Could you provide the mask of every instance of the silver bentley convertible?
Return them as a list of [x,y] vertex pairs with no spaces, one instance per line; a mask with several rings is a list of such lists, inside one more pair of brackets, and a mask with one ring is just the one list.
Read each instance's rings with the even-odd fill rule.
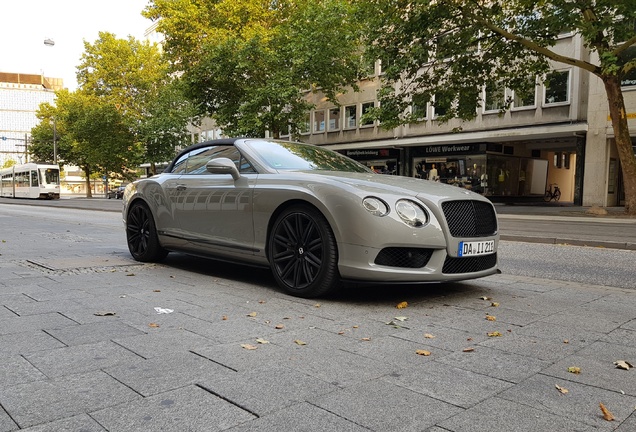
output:
[[323,296],[337,288],[341,281],[360,281],[374,283],[412,283],[471,279],[497,273],[498,222],[494,207],[488,199],[465,189],[420,179],[376,174],[365,166],[336,152],[318,146],[265,139],[242,138],[215,140],[197,144],[182,150],[162,174],[128,184],[124,193],[123,217],[129,251],[135,259],[142,262],[160,261],[171,251],[223,260],[270,267],[276,281],[284,291],[295,296],[308,297]]

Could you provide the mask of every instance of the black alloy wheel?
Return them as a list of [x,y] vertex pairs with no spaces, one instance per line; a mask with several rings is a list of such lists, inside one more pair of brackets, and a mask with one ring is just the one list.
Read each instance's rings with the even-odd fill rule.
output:
[[135,260],[143,262],[155,262],[160,261],[168,255],[168,251],[162,247],[159,242],[153,217],[151,212],[145,204],[138,202],[132,205],[128,213],[126,223],[126,232],[128,248],[131,254]]
[[310,298],[325,295],[337,288],[340,281],[337,265],[338,259],[335,238],[328,223],[322,214],[311,206],[301,205],[288,208],[279,215],[271,229],[268,245],[268,254],[272,271],[277,283],[288,293],[295,296]]

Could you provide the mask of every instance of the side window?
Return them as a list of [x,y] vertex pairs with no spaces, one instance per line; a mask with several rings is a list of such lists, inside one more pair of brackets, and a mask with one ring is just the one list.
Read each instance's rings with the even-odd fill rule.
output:
[[233,161],[240,173],[253,173],[255,171],[251,165],[240,153],[234,146],[215,146],[213,147],[207,147],[195,150],[189,153],[185,174],[192,175],[203,174],[207,174],[206,165],[211,159],[225,157]]
[[175,174],[181,174],[185,173],[186,168],[186,164],[187,158],[188,158],[190,153],[187,153],[183,155],[175,162],[171,172]]

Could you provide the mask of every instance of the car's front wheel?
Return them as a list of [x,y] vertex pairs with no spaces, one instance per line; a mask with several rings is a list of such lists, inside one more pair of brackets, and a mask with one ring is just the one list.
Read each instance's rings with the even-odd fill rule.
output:
[[140,202],[135,202],[131,207],[128,213],[126,221],[126,232],[128,248],[131,254],[135,260],[143,262],[154,262],[161,261],[169,252],[161,246],[159,242],[155,224],[151,211],[146,205]]
[[340,278],[337,267],[338,255],[335,238],[327,221],[319,211],[307,205],[297,205],[284,210],[277,218],[273,225],[269,236],[268,249],[268,256],[273,274],[278,284],[288,293],[292,295],[306,298],[322,296],[336,289],[340,282]]

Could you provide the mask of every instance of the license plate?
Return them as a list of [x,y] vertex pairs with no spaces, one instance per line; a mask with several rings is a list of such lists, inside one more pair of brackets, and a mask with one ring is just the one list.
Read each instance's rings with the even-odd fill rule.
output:
[[486,255],[491,254],[495,252],[494,248],[495,244],[494,240],[490,240],[486,241],[463,242],[465,241],[459,242],[458,257],[475,256]]

